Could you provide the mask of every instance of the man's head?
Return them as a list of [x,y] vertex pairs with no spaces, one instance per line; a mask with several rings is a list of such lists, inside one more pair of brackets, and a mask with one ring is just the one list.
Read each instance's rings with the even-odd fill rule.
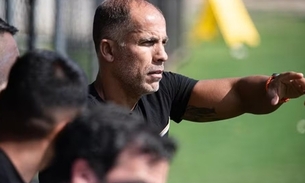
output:
[[0,91],[6,87],[7,82],[7,78],[12,65],[13,65],[16,59],[19,54],[18,48],[13,36],[18,30],[14,27],[9,25],[5,21],[0,18]]
[[87,88],[87,81],[85,75],[79,66],[73,61],[62,57],[54,52],[49,51],[36,50],[27,53],[17,59],[11,70],[7,86],[0,94],[0,139],[14,138],[19,141],[26,140],[38,139],[46,137],[55,127],[63,122],[68,122],[78,114],[86,106]]
[[118,82],[120,86],[137,94],[140,95],[157,91],[159,87],[159,82],[162,77],[162,73],[164,69],[164,63],[168,58],[164,47],[167,41],[166,26],[165,20],[160,10],[145,0],[106,0],[96,9],[93,26],[93,37],[97,54],[99,59],[100,68],[100,72],[105,73],[108,77],[112,78],[112,82]]
[[121,151],[116,160],[115,165],[111,169],[106,175],[105,182],[108,183],[163,183],[167,182],[167,177],[169,169],[170,161],[173,155],[175,147],[172,141],[167,137],[161,137],[155,132],[154,134],[148,133],[145,131],[141,132],[141,131],[131,139],[128,145]]
[[169,163],[176,150],[176,146],[172,139],[160,137],[158,133],[147,125],[142,119],[137,116],[129,114],[129,111],[120,108],[114,105],[104,105],[91,110],[86,114],[66,126],[64,130],[60,133],[57,139],[55,151],[55,158],[50,168],[40,175],[41,182],[66,182],[77,183],[81,182],[102,183],[137,183],[141,182],[145,183],[164,183],[168,172]]

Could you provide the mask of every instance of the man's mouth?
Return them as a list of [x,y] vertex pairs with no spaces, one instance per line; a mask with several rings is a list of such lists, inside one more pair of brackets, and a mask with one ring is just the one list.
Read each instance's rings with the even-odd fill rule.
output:
[[153,70],[155,71],[151,71],[147,74],[152,75],[157,74],[155,75],[159,74],[162,74],[163,72],[163,70]]
[[153,78],[155,78],[153,80],[159,81],[163,78],[162,77],[163,70],[156,70],[148,72],[148,75]]

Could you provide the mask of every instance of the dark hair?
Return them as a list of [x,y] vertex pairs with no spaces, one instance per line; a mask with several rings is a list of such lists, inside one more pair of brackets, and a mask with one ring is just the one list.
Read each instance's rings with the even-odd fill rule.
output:
[[125,148],[136,143],[139,152],[153,155],[155,159],[165,158],[169,160],[171,159],[176,150],[176,145],[174,141],[167,137],[161,137],[157,131],[147,125],[143,119],[132,113],[115,105],[106,104],[108,105],[98,106],[68,125],[59,135],[56,143],[55,158],[52,164],[49,168],[39,175],[40,183],[53,182],[64,182],[70,180],[71,169],[74,161],[78,159],[83,159],[87,161],[89,165],[100,179],[103,180],[108,171],[113,167],[120,152]]
[[28,138],[38,138],[46,136],[56,124],[58,115],[62,116],[65,115],[75,115],[86,106],[87,88],[87,80],[83,71],[74,61],[63,57],[52,51],[33,50],[18,58],[16,62],[12,67],[9,77],[7,87],[0,94],[0,131],[1,137],[8,135],[14,136],[19,135],[21,139]]
[[18,29],[13,26],[10,25],[1,18],[0,19],[0,34],[7,32],[13,35],[15,35],[18,31]]
[[130,0],[105,0],[98,6],[95,12],[93,26],[93,39],[95,46],[96,52],[98,53],[100,42],[103,39],[113,39],[113,34],[118,33],[119,29],[121,29],[127,25],[130,19],[130,10],[129,3],[130,5]]
[[98,6],[95,12],[93,26],[93,39],[95,46],[96,52],[98,53],[100,42],[103,39],[116,39],[116,40],[120,39],[125,31],[133,28],[133,22],[131,21],[131,17],[130,13],[131,9],[130,5],[134,2],[139,6],[144,5],[148,5],[152,6],[158,10],[162,14],[161,10],[156,7],[150,3],[146,0],[105,0]]

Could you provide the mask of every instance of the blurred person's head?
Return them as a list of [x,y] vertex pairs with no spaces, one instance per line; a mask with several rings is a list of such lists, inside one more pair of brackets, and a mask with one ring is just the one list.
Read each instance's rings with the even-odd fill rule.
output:
[[55,52],[40,50],[35,50],[27,53],[21,57],[19,57],[13,66],[9,75],[7,86],[0,95],[0,140],[11,138],[20,141],[24,141],[43,138],[47,136],[53,131],[56,126],[62,122],[68,122],[84,109],[86,103],[87,87],[86,77],[81,69],[74,61],[62,57]]
[[171,160],[176,150],[176,145],[173,140],[167,137],[163,138],[159,136],[158,132],[152,129],[140,118],[132,113],[132,115],[126,110],[114,105],[107,104],[93,109],[65,127],[59,135],[56,141],[55,158],[50,167],[40,174],[40,183],[51,182],[90,183],[162,183],[166,182],[170,160]]
[[35,50],[28,52],[22,56],[18,57],[10,72],[7,86],[0,94],[0,148],[7,156],[24,182],[29,182],[37,172],[47,166],[53,154],[53,141],[56,136],[65,125],[70,122],[85,109],[87,100],[87,82],[85,74],[79,66],[72,60],[63,57],[52,51]]
[[16,41],[13,37],[18,30],[14,27],[5,22],[4,20],[0,18],[0,91],[4,89],[6,87],[8,75],[11,68],[19,54],[19,53]]
[[133,136],[130,141],[126,147],[122,149],[116,160],[114,165],[106,175],[104,182],[109,183],[166,183],[171,159],[175,151],[175,145],[172,140],[167,137],[160,137],[157,132],[149,133],[144,130]]
[[108,82],[121,87],[130,92],[130,97],[137,97],[145,94],[154,92],[159,89],[159,82],[162,77],[162,73],[164,69],[164,63],[168,58],[167,54],[165,51],[165,45],[167,41],[166,24],[165,19],[161,11],[152,4],[145,0],[105,0],[97,7],[94,18],[93,29],[93,38],[100,66],[98,79],[105,80]]

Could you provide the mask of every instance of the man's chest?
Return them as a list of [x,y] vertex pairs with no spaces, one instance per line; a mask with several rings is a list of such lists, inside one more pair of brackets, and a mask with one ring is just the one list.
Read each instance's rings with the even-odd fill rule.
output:
[[160,133],[161,137],[168,133],[170,125],[170,106],[166,105],[166,104],[148,100],[140,100],[134,110],[133,113],[143,117],[148,125],[152,127],[157,129]]

